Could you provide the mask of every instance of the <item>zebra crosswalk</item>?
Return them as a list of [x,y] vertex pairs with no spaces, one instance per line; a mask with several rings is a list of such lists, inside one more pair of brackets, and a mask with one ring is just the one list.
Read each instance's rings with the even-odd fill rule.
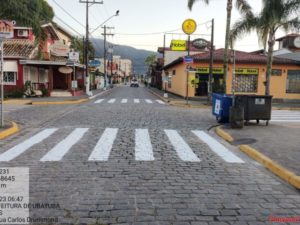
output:
[[124,98],[120,100],[114,99],[116,98],[113,98],[109,99],[99,99],[95,101],[94,100],[94,104],[107,103],[111,104],[116,103],[126,104],[127,103],[135,103],[133,104],[145,103],[150,104],[157,103],[161,105],[165,105],[165,102],[161,101],[163,100],[142,99],[135,98],[133,99],[128,99]]
[[[61,140],[57,140],[58,143],[53,146],[46,154],[38,160],[42,162],[49,162],[62,161],[67,153],[72,155],[72,148],[80,141],[88,138],[86,134],[90,132],[93,133],[89,128],[75,128],[71,133]],[[44,141],[59,130],[58,128],[49,128],[43,130],[29,138],[0,154],[0,162],[8,162],[15,159],[21,155],[28,151],[36,145],[41,145],[37,147],[41,150]],[[113,149],[117,150],[114,146],[117,138],[120,132],[118,128],[105,128],[101,135],[99,135],[99,139],[93,148],[89,150],[89,154],[88,161],[109,161]],[[179,131],[171,129],[165,129],[163,132],[173,149],[172,154],[177,155],[178,160],[186,162],[201,162],[201,158],[195,149],[193,150]],[[205,144],[212,152],[224,161],[228,163],[244,163],[243,160],[232,152],[208,133],[202,130],[192,130],[190,132],[196,140],[198,142]],[[153,148],[150,134],[148,129],[135,129],[134,142],[134,157],[136,161],[154,161],[158,155],[158,152],[163,150]]]
[[272,112],[271,121],[274,122],[300,122],[300,111],[284,110],[273,110]]

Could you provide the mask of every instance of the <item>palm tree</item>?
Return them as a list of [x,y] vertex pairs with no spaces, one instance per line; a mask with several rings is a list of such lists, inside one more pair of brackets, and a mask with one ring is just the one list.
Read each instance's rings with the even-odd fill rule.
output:
[[[233,2],[233,0],[227,0],[227,11],[226,28],[225,41],[224,60],[224,91],[226,94],[226,85],[228,66],[228,57],[229,37],[231,20],[231,14]],[[247,16],[251,16],[252,12],[251,11],[251,7],[247,2],[247,0],[236,0],[235,3],[236,3],[236,7],[243,15]],[[198,0],[188,0],[188,8],[191,10],[195,2],[200,0]],[[210,0],[201,0],[207,4],[209,4]]]
[[263,45],[265,50],[268,45],[267,58],[266,81],[265,83],[266,87],[265,91],[265,95],[270,95],[270,78],[272,70],[273,52],[275,41],[275,35],[277,30],[282,29],[286,32],[294,29],[299,31],[300,27],[300,20],[298,19],[300,6],[300,0],[262,0],[263,5],[261,11],[258,15],[251,14],[245,15],[238,21],[234,24],[232,29],[230,33],[230,41],[233,42],[238,38],[247,33],[252,31],[256,31],[258,35],[260,41]]

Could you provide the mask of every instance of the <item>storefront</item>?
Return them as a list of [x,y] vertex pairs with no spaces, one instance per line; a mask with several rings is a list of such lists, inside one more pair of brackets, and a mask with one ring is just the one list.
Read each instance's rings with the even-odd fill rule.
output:
[[[191,65],[184,64],[183,59],[180,58],[167,65],[164,66],[164,74],[168,74],[168,81],[169,85],[166,86],[167,91],[185,97],[188,95],[190,97],[205,96],[208,94],[209,74],[209,61],[210,63],[209,53],[201,53],[203,54],[193,55],[194,63]],[[264,95],[265,93],[267,56],[259,53],[251,53],[236,51],[235,66],[232,59],[229,62],[226,83],[226,93],[231,94],[233,90],[236,94],[253,94]],[[300,99],[300,62],[287,59],[278,58],[274,57],[273,62],[272,73],[270,79],[270,94],[276,99]],[[215,50],[214,59],[212,85],[212,92],[223,92],[224,82],[223,60],[224,50],[222,49]]]

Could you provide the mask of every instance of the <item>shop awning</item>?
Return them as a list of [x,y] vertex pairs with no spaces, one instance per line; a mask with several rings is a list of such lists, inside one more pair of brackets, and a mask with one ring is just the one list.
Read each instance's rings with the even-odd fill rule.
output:
[[20,64],[25,65],[41,65],[58,66],[74,66],[80,68],[85,68],[85,66],[81,64],[77,63],[75,63],[71,65],[66,61],[54,61],[38,60],[20,60]]

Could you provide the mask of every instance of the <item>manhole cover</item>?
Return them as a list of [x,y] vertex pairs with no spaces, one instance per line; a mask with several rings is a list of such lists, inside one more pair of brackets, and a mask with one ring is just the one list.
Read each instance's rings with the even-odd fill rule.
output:
[[250,144],[252,144],[256,142],[258,140],[251,138],[241,138],[243,139],[238,139],[233,141],[232,144],[235,145]]

